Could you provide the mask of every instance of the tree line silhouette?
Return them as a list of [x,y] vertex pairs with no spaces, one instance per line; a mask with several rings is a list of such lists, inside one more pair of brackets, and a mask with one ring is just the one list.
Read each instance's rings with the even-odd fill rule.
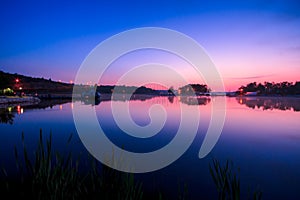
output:
[[178,91],[179,94],[190,95],[192,95],[197,94],[195,95],[207,93],[211,91],[209,87],[208,89],[208,86],[204,84],[188,84],[184,86],[179,88]]
[[242,86],[240,87],[238,92],[241,94],[245,94],[248,92],[257,92],[258,95],[279,95],[283,96],[290,95],[300,95],[300,82],[295,82],[295,83],[284,81],[286,82],[281,82],[277,83],[271,82],[258,83],[258,84],[255,82],[250,83],[245,86]]

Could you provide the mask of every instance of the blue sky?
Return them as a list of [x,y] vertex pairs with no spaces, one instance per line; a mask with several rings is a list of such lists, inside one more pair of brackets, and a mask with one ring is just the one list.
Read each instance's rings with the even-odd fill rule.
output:
[[300,58],[300,3],[291,0],[283,1],[202,1],[103,1],[10,1],[1,1],[0,12],[0,69],[4,71],[43,77],[66,81],[73,80],[81,63],[90,51],[100,42],[117,33],[133,28],[152,26],[156,26],[168,28],[183,32],[198,41],[207,51],[221,72],[228,89],[233,89],[238,85],[254,80],[258,82],[268,80],[280,81],[287,80],[294,81],[299,80]]

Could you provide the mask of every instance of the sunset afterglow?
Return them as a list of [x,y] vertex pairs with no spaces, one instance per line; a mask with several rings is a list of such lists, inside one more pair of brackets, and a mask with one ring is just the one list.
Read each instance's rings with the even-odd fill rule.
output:
[[[207,52],[217,67],[223,79],[227,90],[233,91],[242,85],[254,81],[258,82],[271,81],[277,82],[286,81],[294,82],[299,79],[300,53],[300,26],[299,5],[297,1],[290,0],[286,1],[263,2],[259,1],[217,1],[213,2],[201,1],[187,1],[142,2],[138,1],[122,2],[95,2],[91,4],[84,4],[76,2],[66,3],[49,1],[36,3],[5,1],[0,8],[1,23],[0,44],[0,66],[3,71],[59,80],[72,83],[81,64],[90,51],[102,41],[122,31],[134,28],[151,26],[169,28],[184,33],[197,41]],[[159,60],[164,60],[182,73],[187,75],[192,83],[203,82],[197,78],[193,77],[193,70],[186,70],[186,64],[177,58],[171,59],[167,53],[147,52],[140,51],[124,57],[114,63],[110,71],[100,84],[112,84],[121,73],[141,63]],[[134,80],[131,84],[135,84]]]

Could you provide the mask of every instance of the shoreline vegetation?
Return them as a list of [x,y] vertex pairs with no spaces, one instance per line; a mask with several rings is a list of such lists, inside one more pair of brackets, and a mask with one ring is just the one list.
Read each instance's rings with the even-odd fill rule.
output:
[[[153,199],[171,199],[162,190],[154,193],[144,189],[143,182],[136,179],[134,174],[117,171],[99,163],[95,158],[89,157],[89,164],[82,166],[81,157],[74,158],[70,151],[63,154],[54,150],[52,143],[52,132],[46,139],[41,129],[36,150],[32,152],[27,149],[24,133],[21,134],[22,145],[21,150],[15,146],[14,151],[14,155],[16,163],[17,174],[13,175],[3,166],[0,171],[0,189],[3,195],[13,198],[48,199],[120,199],[124,200]],[[232,162],[226,161],[225,165],[214,158],[210,165],[209,163],[208,169],[215,185],[217,195],[219,200],[237,200],[242,199],[241,194],[240,180],[237,171],[234,167]],[[184,184],[182,192],[182,185],[178,186],[177,194],[174,190],[175,199],[189,199],[188,189],[188,185]],[[247,199],[257,200],[262,198],[262,191],[256,190],[252,193],[248,193]],[[71,134],[66,142],[66,147],[70,146],[73,135]],[[207,197],[215,194],[203,194]]]
[[[268,110],[274,110],[289,111],[300,112],[300,97],[269,97],[259,96],[255,97],[251,96],[250,97],[244,96],[239,96],[235,98],[238,104],[246,106],[251,109]],[[68,103],[72,103],[72,99],[44,99],[34,104],[30,102],[9,104],[0,104],[0,123],[13,124],[16,114],[21,114],[30,110],[35,109],[42,109],[51,108],[55,106],[62,105]],[[102,95],[100,100],[87,99],[79,100],[77,101],[82,103],[81,104],[94,106],[106,101],[118,101],[122,102],[129,101],[142,101],[149,100],[157,97],[149,95],[136,95],[134,96],[118,95],[113,98],[109,95]],[[201,97],[181,96],[177,101],[184,104],[191,106],[204,106],[209,104],[214,100],[210,97]],[[164,97],[166,102],[173,104],[175,100],[175,96],[171,96],[167,97]]]
[[[163,90],[156,90],[143,86],[139,87],[133,86],[129,86],[99,85],[101,86],[93,85],[76,85],[76,92],[73,94],[74,83],[67,83],[52,81],[51,79],[37,78],[16,74],[12,74],[0,71],[0,96],[3,102],[9,103],[17,100],[12,98],[3,98],[9,96],[17,96],[21,97],[25,96],[38,98],[42,100],[47,99],[64,99],[81,98],[87,93],[99,93],[107,99],[113,94],[119,94],[126,95],[130,94],[137,95],[160,96],[167,96],[171,97],[176,95],[181,96],[227,96],[231,97],[244,96],[259,96],[278,97],[282,96],[291,97],[300,97],[300,82],[293,83],[289,82],[273,83],[275,82],[255,83],[257,82],[250,83],[245,86],[241,86],[237,91],[231,92],[213,92],[206,84],[190,84],[180,87],[176,91],[173,87]],[[27,99],[18,99],[18,100],[31,102],[33,100]]]

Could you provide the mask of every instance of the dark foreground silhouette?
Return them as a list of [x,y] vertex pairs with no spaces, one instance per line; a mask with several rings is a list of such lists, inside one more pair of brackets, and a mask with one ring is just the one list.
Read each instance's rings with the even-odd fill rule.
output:
[[[85,170],[81,171],[82,165],[80,158],[74,159],[71,153],[63,154],[53,150],[52,143],[52,133],[46,140],[43,136],[42,130],[40,130],[40,136],[37,149],[33,152],[29,152],[26,147],[24,134],[22,132],[22,141],[23,149],[21,152],[15,147],[14,153],[16,162],[17,174],[12,175],[8,173],[4,166],[1,170],[1,177],[0,186],[1,194],[12,199],[20,198],[37,199],[120,199],[124,200],[147,199],[171,199],[161,191],[155,193],[150,193],[144,190],[142,182],[136,181],[134,174],[121,172],[112,169],[100,164],[95,159],[90,157],[89,164],[84,166]],[[220,200],[227,199],[237,200],[240,199],[240,183],[238,175],[233,168],[233,164],[228,161],[223,165],[215,159],[209,167],[210,172],[216,187],[216,191]],[[177,195],[178,199],[189,199],[188,191],[185,184],[184,189],[179,188],[174,190]],[[255,191],[248,199],[261,199],[262,193],[259,191]],[[70,144],[72,137],[72,133],[66,143],[66,147]]]

